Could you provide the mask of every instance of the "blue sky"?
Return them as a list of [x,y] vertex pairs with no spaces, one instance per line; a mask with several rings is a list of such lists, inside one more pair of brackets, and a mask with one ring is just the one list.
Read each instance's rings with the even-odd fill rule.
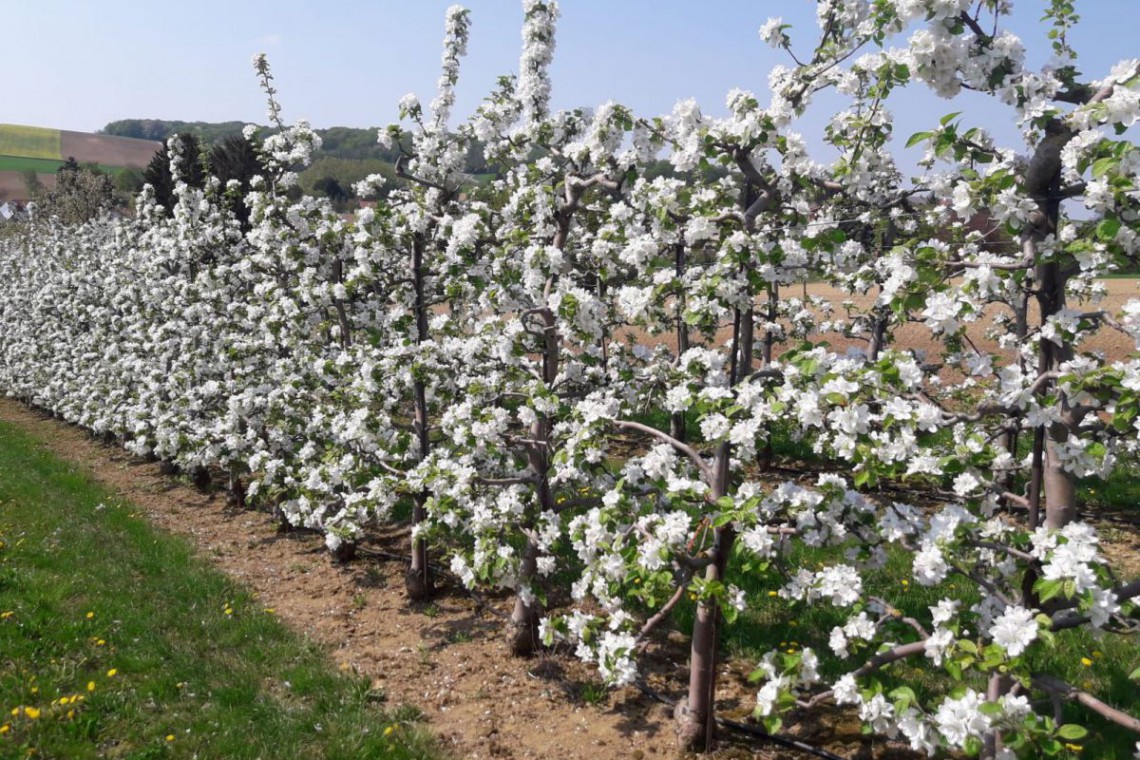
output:
[[[268,52],[286,119],[307,118],[316,126],[378,126],[395,119],[397,99],[411,90],[430,102],[438,72],[445,2],[434,0],[347,0],[333,4],[291,0],[196,0],[192,3],[134,0],[9,0],[0,6],[5,32],[5,70],[0,121],[90,131],[119,118],[265,121],[265,107],[249,62],[254,52]],[[554,106],[595,105],[612,98],[647,116],[669,111],[677,100],[694,96],[708,113],[722,113],[725,92],[737,86],[764,94],[768,69],[788,59],[760,42],[756,31],[769,16],[779,15],[794,25],[793,36],[807,43],[814,28],[814,1],[804,0],[563,0],[554,68]],[[494,84],[498,75],[517,71],[521,9],[517,0],[471,0],[472,31],[455,113],[466,116]],[[1139,57],[1140,0],[1085,0],[1077,4],[1084,20],[1074,39],[1089,78],[1100,78],[1120,58]],[[963,108],[924,94],[896,105],[896,133],[902,137],[926,128],[944,113]],[[1038,63],[1049,53],[1044,28],[1037,23],[1045,6],[1042,0],[1017,0],[1014,26]],[[1006,112],[975,100],[964,107],[1011,138],[1016,134]],[[822,114],[803,129],[810,134],[827,116]]]

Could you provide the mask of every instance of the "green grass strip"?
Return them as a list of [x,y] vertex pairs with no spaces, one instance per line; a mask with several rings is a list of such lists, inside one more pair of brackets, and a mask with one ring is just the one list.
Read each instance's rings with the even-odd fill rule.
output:
[[420,712],[412,707],[386,708],[365,679],[335,671],[324,651],[292,632],[249,593],[195,557],[187,542],[152,528],[135,509],[47,451],[27,434],[0,422],[0,758],[54,757],[63,758],[329,758],[430,758],[440,756],[427,732],[414,724]]
[[59,160],[63,158],[61,154],[61,134],[59,130],[45,128],[4,124],[0,124],[0,155]]
[[26,172],[30,170],[38,173],[53,174],[65,163],[61,160],[26,157],[22,156],[0,155],[0,171]]
[[[0,171],[24,172],[29,170],[45,174],[55,174],[65,163],[59,160],[0,155]],[[105,164],[96,164],[97,168],[105,173],[113,175],[124,168]],[[80,164],[85,167],[88,164]]]

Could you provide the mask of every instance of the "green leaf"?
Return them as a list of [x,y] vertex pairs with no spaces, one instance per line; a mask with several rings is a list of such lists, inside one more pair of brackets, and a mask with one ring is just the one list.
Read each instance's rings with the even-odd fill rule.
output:
[[1112,168],[1119,163],[1119,159],[1112,156],[1097,159],[1093,164],[1091,173],[1094,179],[1099,178],[1108,172]]
[[913,689],[907,686],[900,686],[891,691],[889,695],[894,702],[897,711],[902,712],[913,703],[917,702],[917,697]]
[[1038,594],[1041,602],[1044,602],[1055,597],[1062,591],[1064,581],[1060,580],[1048,580],[1041,578],[1035,584],[1035,590]]
[[940,120],[940,126],[946,126],[950,122],[963,113],[961,112],[954,112],[943,116]]
[[1101,221],[1097,226],[1097,235],[1100,240],[1107,242],[1115,240],[1116,236],[1120,229],[1121,223],[1118,219],[1110,217]]
[[912,135],[908,140],[905,147],[909,148],[919,143],[929,139],[932,136],[933,132],[927,131],[919,132]]
[[728,513],[722,513],[715,518],[712,523],[714,528],[721,528],[730,523],[735,519],[736,515],[730,512]]
[[1068,740],[1078,740],[1083,738],[1088,735],[1087,729],[1082,726],[1075,724],[1066,724],[1059,727],[1057,731],[1057,735],[1062,738]]

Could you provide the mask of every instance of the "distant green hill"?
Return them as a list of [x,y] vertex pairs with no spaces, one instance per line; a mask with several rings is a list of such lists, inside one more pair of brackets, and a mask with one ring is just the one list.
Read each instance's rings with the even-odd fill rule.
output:
[[[207,145],[211,145],[230,136],[240,135],[246,123],[238,121],[214,122],[144,119],[125,119],[108,123],[100,132],[107,135],[150,140],[164,141],[175,134],[187,132],[192,133]],[[397,151],[385,149],[377,143],[378,128],[331,127],[327,129],[316,130],[323,142],[322,152],[329,157],[356,160],[379,160],[393,164],[398,156]],[[263,134],[271,134],[276,130],[259,126]]]
[[[399,151],[386,149],[377,142],[378,128],[333,127],[316,130],[322,141],[322,148],[311,165],[300,174],[300,184],[305,191],[315,195],[329,197],[342,209],[353,206],[352,185],[370,174],[381,174],[388,178],[387,190],[401,184],[394,167]],[[157,141],[164,141],[175,134],[184,133],[195,134],[206,148],[228,137],[240,135],[247,123],[238,121],[212,122],[148,119],[125,119],[109,123],[99,132],[104,135]],[[466,171],[474,176],[485,176],[489,171],[483,159],[481,146],[476,145],[468,153]],[[262,135],[271,134],[277,130],[258,125]]]

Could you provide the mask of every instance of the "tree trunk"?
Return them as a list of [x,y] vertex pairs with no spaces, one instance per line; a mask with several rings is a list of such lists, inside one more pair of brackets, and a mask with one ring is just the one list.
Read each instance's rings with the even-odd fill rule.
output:
[[751,307],[740,313],[740,329],[737,337],[738,343],[736,347],[738,355],[737,373],[733,384],[741,382],[751,374],[752,370],[753,352],[755,344],[755,308]]
[[[683,286],[679,285],[674,306],[676,312],[675,323],[678,361],[689,349],[689,328],[684,318],[685,302]],[[684,412],[675,412],[671,414],[670,433],[672,437],[681,442],[686,442],[686,421]],[[686,266],[685,248],[683,241],[675,244],[675,274],[679,282],[683,278]]]
[[[507,626],[507,641],[509,650],[513,656],[526,657],[537,651],[539,645],[538,627],[541,611],[537,601],[527,604],[521,595],[516,595],[514,605]],[[532,541],[528,540],[519,572],[521,584],[530,586],[537,576],[538,547]]]
[[[430,597],[433,592],[433,580],[430,573],[428,553],[425,540],[415,535],[416,529],[428,518],[425,506],[428,496],[425,491],[415,495],[412,518],[413,532],[410,549],[410,565],[405,577],[405,587],[408,598],[413,601],[421,601]],[[420,344],[428,340],[428,326],[423,256],[425,243],[422,234],[417,234],[413,241],[412,271],[415,294],[416,344]],[[413,378],[414,409],[414,428],[419,448],[419,461],[428,456],[430,447],[429,412],[427,405],[425,384],[420,378]]]
[[231,462],[228,471],[227,498],[228,506],[237,509],[244,509],[246,505],[246,490],[241,478],[239,466],[236,462]]
[[[527,449],[528,470],[536,482],[536,495],[542,512],[557,511],[549,481],[550,463],[547,448],[552,436],[552,424],[546,414],[538,414],[530,428],[531,442]],[[528,602],[518,593],[507,629],[508,642],[512,655],[528,656],[537,650],[538,643],[537,631],[541,610],[537,600]],[[549,389],[557,378],[560,364],[560,338],[555,317],[548,307],[536,311],[543,324],[543,381]],[[537,579],[537,563],[539,549],[532,539],[528,538],[519,570],[519,586],[531,588]],[[533,528],[533,524],[526,524],[526,528]]]
[[[686,700],[679,702],[674,712],[675,728],[679,745],[683,751],[709,751],[715,739],[716,660],[718,648],[719,605],[702,600],[698,605],[691,640],[689,690]],[[715,530],[713,544],[710,551],[713,561],[706,569],[705,577],[707,581],[723,582],[727,560],[735,535],[731,524]],[[714,502],[726,493],[729,479],[729,458],[731,453],[729,444],[724,443],[719,446],[715,463],[715,482],[711,485],[711,498]]]
[[[1076,518],[1076,480],[1073,474],[1065,470],[1058,455],[1058,447],[1067,441],[1070,430],[1076,429],[1076,421],[1063,392],[1057,402],[1060,407],[1061,421],[1052,425],[1046,430],[1042,482],[1045,500],[1045,527],[1059,529]],[[1041,312],[1041,323],[1045,324],[1046,320],[1066,307],[1065,288],[1067,278],[1057,262],[1049,262],[1038,266],[1038,302]],[[1040,368],[1045,372],[1058,370],[1061,365],[1073,357],[1073,347],[1066,342],[1059,346],[1042,339]],[[1056,217],[1049,215],[1050,229],[1055,229]]]

